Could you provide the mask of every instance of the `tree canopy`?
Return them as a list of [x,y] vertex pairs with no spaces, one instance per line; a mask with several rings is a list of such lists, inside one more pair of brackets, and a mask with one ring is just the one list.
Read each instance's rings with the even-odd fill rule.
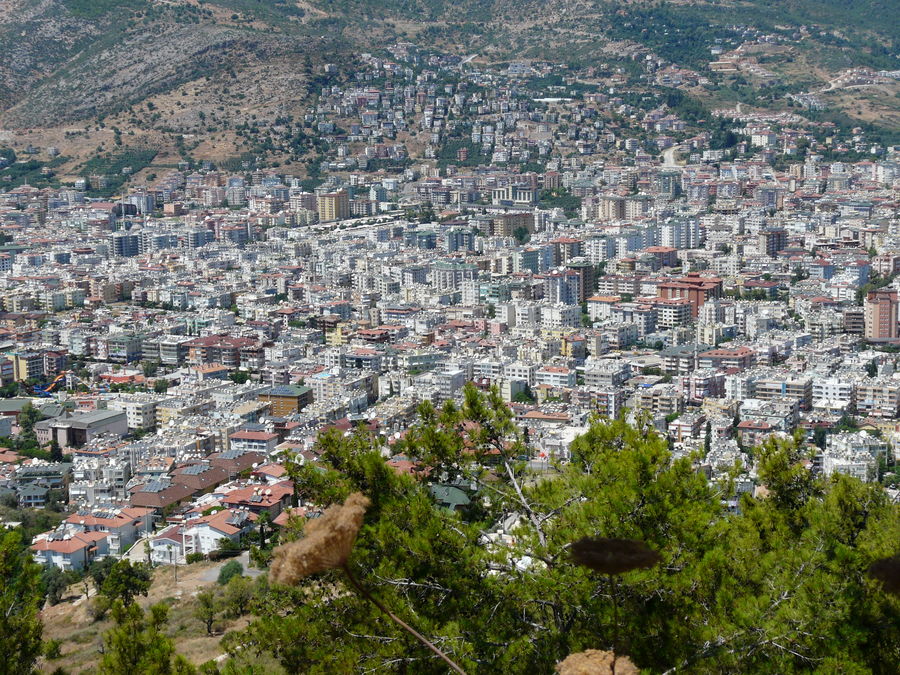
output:
[[34,672],[34,667],[42,649],[42,626],[38,614],[42,600],[40,580],[41,569],[32,559],[29,550],[23,546],[19,531],[0,532],[0,621],[0,654],[2,654],[3,672],[11,675],[28,674]]
[[[572,459],[538,475],[520,458],[528,455],[511,412],[496,391],[484,396],[468,387],[463,405],[421,406],[421,421],[395,450],[419,460],[425,469],[416,476],[398,474],[385,463],[376,439],[361,429],[347,438],[333,431],[320,438],[321,463],[289,466],[301,497],[325,506],[359,490],[372,499],[350,561],[354,575],[391,610],[411,624],[469,672],[550,672],[568,653],[598,648],[629,656],[639,667],[661,672],[671,668],[723,672],[891,671],[900,658],[900,602],[865,574],[874,560],[893,554],[900,539],[900,514],[881,488],[846,477],[816,478],[807,469],[797,443],[772,440],[758,450],[760,478],[768,490],[768,497],[743,496],[737,513],[725,508],[734,486],[710,483],[689,458],[673,459],[664,440],[647,425],[598,420],[571,445]],[[244,630],[226,635],[225,643],[233,654],[246,649],[270,652],[290,672],[338,672],[383,668],[446,673],[444,664],[343,584],[341,575],[329,572],[303,580],[297,589],[273,584],[255,600],[256,619]],[[610,578],[574,564],[568,553],[572,543],[584,537],[622,537],[642,541],[661,556],[660,565]],[[437,486],[453,486],[467,493],[469,503],[452,511],[435,499]]]
[[113,603],[111,614],[115,625],[103,635],[102,655],[98,669],[99,675],[120,675],[124,673],[152,673],[156,675],[190,675],[197,671],[181,656],[176,654],[172,641],[162,632],[168,621],[168,608],[163,604],[152,605],[146,613],[136,604],[125,605],[119,599]]
[[141,595],[147,596],[151,583],[151,576],[149,566],[143,563],[133,563],[128,560],[120,560],[106,569],[100,587],[100,592],[111,601],[120,600],[126,606],[132,604],[136,596]]

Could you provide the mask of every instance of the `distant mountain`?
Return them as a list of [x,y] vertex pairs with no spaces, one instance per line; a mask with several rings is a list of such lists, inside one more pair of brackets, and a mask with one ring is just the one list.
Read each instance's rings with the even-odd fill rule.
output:
[[[900,69],[897,41],[900,31],[896,0],[708,0],[704,2],[609,2],[598,0],[304,0],[0,0],[0,128],[60,126],[69,122],[103,117],[189,82],[206,83],[222,76],[241,81],[243,76],[285,78],[295,89],[281,97],[277,92],[267,95],[274,111],[305,95],[297,64],[306,59],[339,60],[342,52],[374,50],[390,41],[408,40],[498,61],[520,58],[540,58],[583,65],[612,58],[609,52],[599,55],[599,47],[612,39],[644,46],[660,57],[679,65],[699,69],[707,66],[714,40],[738,36],[746,26],[781,32],[806,25],[800,49],[810,65],[827,73],[858,64],[881,69]],[[245,99],[221,102],[223,117],[241,114]],[[805,67],[795,74],[788,66],[780,75],[790,83],[809,76]],[[267,75],[256,70],[269,67]]]
[[334,49],[336,33],[309,29],[326,15],[309,11],[284,1],[226,0],[215,2],[176,0],[151,2],[147,0],[0,0],[0,92],[0,110],[6,109],[2,123],[10,127],[55,125],[63,122],[108,114],[184,83],[269,63],[296,62],[301,54],[327,55]]

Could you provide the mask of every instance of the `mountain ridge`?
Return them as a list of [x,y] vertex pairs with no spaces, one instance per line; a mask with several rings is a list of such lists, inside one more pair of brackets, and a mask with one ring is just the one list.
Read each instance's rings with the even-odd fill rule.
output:
[[[7,127],[51,126],[61,122],[97,117],[198,78],[241,67],[244,58],[273,58],[375,49],[397,39],[415,38],[447,50],[482,52],[489,60],[519,57],[590,61],[604,41],[625,39],[644,46],[678,65],[698,68],[709,53],[704,37],[736,32],[728,22],[753,19],[765,29],[793,16],[830,22],[812,41],[834,42],[832,57],[859,44],[849,63],[900,68],[894,49],[898,21],[883,0],[864,0],[839,11],[846,3],[794,0],[776,9],[757,2],[627,3],[569,0],[563,3],[460,0],[453,3],[442,0],[326,0],[258,2],[251,0],[172,0],[165,2],[110,0],[5,0],[0,25],[0,44],[9,56],[0,63],[0,123]],[[838,28],[833,24],[847,15],[855,18],[859,24]],[[713,15],[715,23],[702,23]]]

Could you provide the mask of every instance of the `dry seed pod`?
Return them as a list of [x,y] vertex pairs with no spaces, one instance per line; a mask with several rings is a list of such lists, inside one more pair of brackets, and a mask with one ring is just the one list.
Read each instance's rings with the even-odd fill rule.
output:
[[881,559],[876,561],[869,566],[868,572],[871,577],[882,582],[885,591],[896,595],[900,595],[900,554],[890,557]]
[[370,500],[360,493],[352,493],[342,505],[333,505],[326,510],[321,517],[309,520],[306,525],[302,539],[279,546],[275,550],[270,574],[274,581],[289,585],[296,585],[303,577],[330,569],[343,567],[349,558],[358,533],[363,523],[363,517]]
[[573,543],[570,550],[571,559],[576,563],[594,570],[603,574],[619,574],[632,570],[652,567],[661,561],[661,556],[655,551],[646,546],[643,542],[629,539],[607,538],[594,538],[586,537]]
[[566,659],[556,665],[556,669],[559,675],[605,675],[609,674],[624,675],[637,675],[641,672],[630,660],[627,656],[617,656],[612,651],[590,650],[569,655]]

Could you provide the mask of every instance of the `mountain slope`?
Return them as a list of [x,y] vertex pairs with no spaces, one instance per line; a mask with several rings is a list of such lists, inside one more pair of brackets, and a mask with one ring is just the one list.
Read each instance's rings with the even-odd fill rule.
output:
[[[789,85],[806,86],[809,67],[822,71],[819,81],[841,68],[863,65],[886,70],[900,69],[897,41],[900,29],[894,0],[788,0],[774,4],[763,0],[703,0],[691,3],[673,2],[585,0],[455,0],[53,0],[0,0],[0,128],[55,127],[74,121],[101,118],[191,82],[208,82],[227,74],[233,78],[259,65],[272,64],[277,76],[289,76],[301,59],[311,58],[320,63],[356,51],[372,51],[399,38],[496,61],[528,58],[567,61],[580,66],[617,59],[615,50],[599,53],[612,40],[647,46],[654,54],[675,64],[703,71],[711,59],[710,48],[723,39],[739,45],[745,26],[778,33],[789,42],[802,26],[808,27],[798,45],[804,59],[803,68],[785,68],[777,74]],[[243,104],[225,102],[222,117],[241,116]],[[274,109],[287,103],[275,92]]]

